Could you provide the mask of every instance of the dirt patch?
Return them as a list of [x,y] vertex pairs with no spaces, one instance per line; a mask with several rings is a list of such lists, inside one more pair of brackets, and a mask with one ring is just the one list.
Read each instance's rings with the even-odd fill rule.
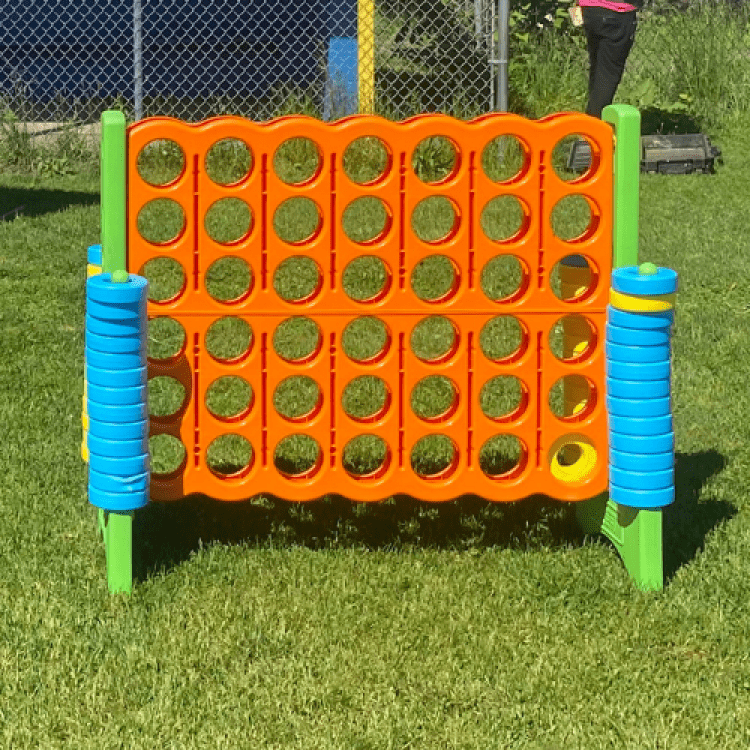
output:
[[[68,125],[63,123],[47,122],[43,123],[37,122],[18,122],[14,124],[20,131],[29,133],[33,144],[40,146],[49,146],[66,131]],[[99,145],[101,136],[101,122],[87,124],[74,126],[74,130],[84,138],[84,140],[92,145]]]

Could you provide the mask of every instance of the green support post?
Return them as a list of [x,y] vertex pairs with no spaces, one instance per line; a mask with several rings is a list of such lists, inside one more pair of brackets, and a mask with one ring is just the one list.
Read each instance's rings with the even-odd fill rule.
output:
[[[577,520],[585,533],[601,533],[614,544],[628,572],[638,587],[643,590],[661,590],[663,586],[663,555],[662,510],[644,510],[621,506],[609,499],[608,492],[576,505]],[[640,172],[640,112],[632,106],[618,104],[606,106],[601,118],[613,126],[616,140],[614,159],[613,255],[613,267],[636,266],[638,261],[639,178]]]
[[[103,272],[113,274],[113,280],[126,273],[126,192],[127,188],[126,165],[126,123],[124,114],[117,111],[106,111],[102,113],[101,162],[101,235]],[[132,589],[132,534],[133,512],[112,512],[99,510],[98,523],[105,542],[108,585],[111,593],[125,592],[130,593]]]
[[110,593],[132,593],[132,529],[134,512],[112,512],[100,510],[99,517],[104,539],[106,558],[108,586]]

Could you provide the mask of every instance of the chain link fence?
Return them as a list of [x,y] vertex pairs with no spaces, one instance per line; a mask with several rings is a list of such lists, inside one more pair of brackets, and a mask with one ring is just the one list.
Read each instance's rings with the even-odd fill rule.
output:
[[359,0],[308,0],[304,4],[283,0],[260,3],[243,0],[32,0],[23,2],[0,2],[0,100],[23,122],[95,121],[102,110],[115,104],[132,118],[169,114],[192,122],[220,114],[238,114],[261,121],[281,114],[301,112],[331,119],[361,109],[399,118],[428,110],[478,114],[492,109],[498,102],[498,4],[501,0]]
[[[398,119],[422,112],[439,111],[466,118],[508,107],[508,56],[511,76],[511,108],[522,113],[556,107],[555,94],[568,96],[568,88],[585,96],[587,59],[582,37],[558,66],[547,65],[547,81],[542,80],[539,63],[550,57],[533,32],[524,43],[520,19],[529,22],[531,6],[544,24],[556,19],[539,15],[548,6],[564,16],[565,0],[514,1],[506,0],[307,0],[302,4],[288,0],[92,0],[0,0],[0,111],[10,109],[20,122],[97,122],[104,108],[121,108],[131,120],[161,114],[196,122],[219,114],[235,114],[259,120],[298,112],[330,120],[358,110]],[[664,10],[674,14],[701,6],[725,6],[747,19],[746,3],[735,0],[647,0],[621,93],[640,105],[657,98],[679,100],[680,91],[671,92],[667,77],[676,77],[684,65],[684,38],[673,43],[670,28],[657,29],[656,16]],[[718,66],[734,65],[734,58],[715,56]],[[553,38],[551,52],[560,56],[560,36]],[[653,71],[667,72],[654,90]],[[727,45],[718,23],[715,45]],[[535,107],[531,101],[535,85],[539,90]],[[522,91],[527,103],[514,101]]]

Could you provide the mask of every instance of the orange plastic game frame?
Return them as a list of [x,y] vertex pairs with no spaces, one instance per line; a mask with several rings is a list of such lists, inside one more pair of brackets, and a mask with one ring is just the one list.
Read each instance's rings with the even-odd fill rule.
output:
[[[166,433],[180,439],[187,452],[182,467],[168,476],[151,474],[151,495],[153,500],[173,500],[197,492],[222,500],[240,500],[263,493],[294,501],[312,500],[333,492],[359,501],[376,501],[401,493],[425,500],[446,501],[471,493],[493,501],[513,501],[538,493],[562,500],[585,500],[606,491],[608,484],[607,418],[604,400],[604,328],[612,264],[613,200],[613,134],[609,124],[581,114],[557,114],[535,122],[510,114],[490,114],[466,123],[441,115],[423,115],[397,124],[374,116],[355,116],[330,124],[298,115],[260,124],[236,117],[220,117],[193,125],[169,118],[150,118],[127,127],[127,271],[141,274],[148,260],[168,256],[183,265],[186,282],[178,296],[163,303],[148,301],[148,317],[172,317],[184,327],[187,344],[176,358],[149,363],[149,376],[171,376],[183,384],[187,395],[179,411],[169,418],[151,417],[151,435]],[[242,257],[253,269],[253,284],[247,295],[229,304],[217,301],[206,292],[205,275],[212,263],[227,255]],[[372,421],[356,421],[341,408],[342,391],[353,378],[367,373],[384,379],[389,392],[389,407]],[[273,271],[287,258],[303,255],[315,260],[323,280],[313,297],[293,304],[274,292]],[[313,357],[293,364],[278,356],[271,342],[279,323],[296,315],[312,318],[320,330],[319,345]],[[357,301],[344,294],[341,278],[346,265],[361,255],[380,257],[390,271],[386,292],[371,301]],[[248,322],[254,333],[249,351],[235,362],[212,359],[205,347],[205,333],[214,320],[234,315]],[[279,382],[295,374],[316,380],[324,397],[308,419],[288,421],[275,410],[272,396]],[[372,362],[354,362],[341,349],[345,326],[360,316],[377,316],[389,329],[387,349]],[[205,212],[222,197],[242,199],[251,209],[252,225],[246,236],[231,244],[218,244],[205,229]],[[273,156],[286,140],[303,137],[314,141],[321,159],[314,177],[298,185],[285,184],[273,170]],[[149,184],[138,175],[138,155],[151,141],[172,140],[184,151],[185,167],[176,179],[163,187]],[[295,244],[283,242],[274,231],[273,216],[282,202],[302,195],[317,204],[320,225],[309,240]],[[253,156],[249,174],[236,184],[224,186],[210,180],[205,159],[213,144],[228,138],[244,141]],[[411,412],[410,393],[415,384],[432,373],[452,379],[459,399],[443,419],[424,421]],[[205,394],[212,382],[225,374],[245,378],[255,394],[251,408],[236,420],[219,419],[206,408]],[[343,230],[341,216],[352,200],[374,195],[386,205],[387,229],[371,243],[354,243]],[[385,173],[373,183],[359,184],[347,178],[342,159],[350,143],[364,136],[379,138],[389,155]],[[138,215],[150,201],[166,198],[178,203],[185,216],[184,226],[175,240],[159,245],[147,242],[138,231]],[[432,303],[418,298],[410,284],[411,272],[422,259],[437,254],[450,257],[458,279],[447,296]],[[457,337],[449,355],[432,362],[419,360],[411,350],[410,335],[417,322],[437,314],[451,320]],[[453,171],[437,184],[422,183],[411,164],[414,151],[423,140],[439,135],[450,140],[457,154]],[[451,201],[457,220],[448,236],[434,243],[420,240],[412,226],[411,215],[421,200],[438,195]],[[488,260],[505,253],[517,257],[524,271],[520,289],[505,300],[492,301],[481,291],[480,274]],[[254,447],[251,465],[230,476],[217,475],[206,463],[206,449],[218,436],[231,433],[243,435]],[[492,182],[482,168],[482,150],[498,136],[515,136],[526,156],[521,171],[507,182]],[[521,348],[502,361],[490,361],[478,345],[482,326],[498,315],[514,316],[524,333]],[[281,439],[296,433],[312,436],[320,447],[320,460],[311,471],[290,478],[275,467],[274,452]],[[479,399],[483,384],[496,375],[515,375],[524,385],[521,407],[497,421],[483,414]],[[389,447],[386,462],[379,471],[358,478],[346,471],[342,462],[343,448],[361,433],[381,436]],[[505,242],[492,241],[482,230],[481,213],[490,200],[507,194],[517,198],[524,212],[520,230]],[[415,443],[430,434],[446,434],[456,446],[456,460],[442,473],[425,478],[414,471],[409,457]],[[550,349],[549,333],[565,315],[583,316],[594,335],[581,355],[560,361]],[[518,437],[523,447],[520,463],[506,475],[490,476],[479,467],[479,452],[487,440],[504,433]],[[558,176],[551,161],[555,145],[575,133],[591,143],[592,161],[588,172],[568,182]],[[552,232],[550,214],[563,197],[582,195],[590,207],[591,221],[581,236],[565,242]],[[582,293],[565,301],[554,295],[549,278],[557,262],[570,255],[584,256],[591,270],[590,283]],[[591,394],[584,409],[561,419],[548,406],[548,393],[561,377],[583,375]],[[584,475],[563,481],[550,468],[562,446],[579,443],[592,445],[597,459]]]

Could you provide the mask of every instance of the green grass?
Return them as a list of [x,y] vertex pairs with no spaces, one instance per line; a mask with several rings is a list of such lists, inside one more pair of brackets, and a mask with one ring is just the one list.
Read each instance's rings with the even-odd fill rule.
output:
[[[100,238],[97,177],[0,177],[0,213],[26,203],[25,216],[0,225],[0,418],[3,427],[0,544],[0,746],[11,748],[155,748],[252,747],[379,750],[383,748],[739,748],[750,742],[750,462],[749,458],[750,298],[747,291],[746,198],[750,189],[750,137],[739,129],[722,140],[726,165],[714,176],[644,177],[641,184],[641,258],[678,269],[680,284],[674,351],[677,500],[665,513],[666,589],[661,595],[637,592],[608,544],[581,536],[570,507],[536,498],[501,508],[475,498],[434,506],[402,497],[367,507],[333,497],[303,506],[261,496],[239,505],[192,498],[174,505],[150,505],[136,520],[137,585],[131,598],[107,595],[103,551],[85,495],[85,468],[80,459],[85,248]],[[295,319],[273,339],[291,358],[303,356],[315,338],[314,323]],[[345,406],[362,418],[385,401],[383,383],[372,377],[349,391]],[[522,395],[514,381],[500,381],[483,393],[481,407],[495,418],[513,409]],[[218,385],[210,404],[220,414],[241,412],[253,396],[239,380]],[[149,352],[171,357],[183,346],[184,331],[163,321],[149,326]],[[248,444],[235,440],[215,447],[214,471],[230,473],[252,458]],[[374,470],[382,446],[369,439],[350,447],[346,464],[354,473]],[[275,458],[280,469],[293,472],[314,464],[319,448],[303,441]],[[411,459],[420,470],[438,470],[450,460],[450,445],[437,441],[428,451]],[[493,444],[483,448],[489,471],[504,471],[518,446]],[[230,357],[249,339],[230,322],[214,343]],[[238,295],[231,273],[217,269],[215,293]],[[426,331],[420,343],[429,354],[441,345],[440,331]],[[375,284],[377,272],[357,268],[351,285]],[[513,265],[491,287],[513,284]],[[173,456],[155,450],[155,470]]]

